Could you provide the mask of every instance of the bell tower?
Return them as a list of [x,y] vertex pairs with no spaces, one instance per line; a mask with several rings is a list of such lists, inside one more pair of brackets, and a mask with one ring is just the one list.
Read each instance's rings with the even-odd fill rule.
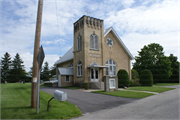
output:
[[[77,20],[74,24],[74,58],[73,62],[74,70],[74,83],[78,83],[91,82],[90,75],[90,69],[87,67],[89,66],[94,62],[98,63],[99,65],[103,65],[103,52],[104,32],[104,27],[103,20],[83,15],[79,20]],[[99,77],[99,80],[102,80],[103,70],[99,70],[99,73],[102,72]]]

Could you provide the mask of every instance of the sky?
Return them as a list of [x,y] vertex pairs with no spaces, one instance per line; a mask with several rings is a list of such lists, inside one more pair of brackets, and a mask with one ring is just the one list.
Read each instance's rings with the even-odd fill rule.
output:
[[[168,56],[171,54],[178,57],[178,62],[180,59],[180,27],[179,23],[180,19],[180,0],[44,0],[43,6],[42,23],[41,36],[41,40],[40,44],[43,46],[45,54],[45,58],[44,62],[48,62],[50,67],[52,67],[56,61],[68,51],[73,45],[73,23],[75,22],[84,15],[88,15],[85,11],[88,9],[91,14],[88,16],[104,20],[104,29],[111,27],[113,27],[126,46],[134,57],[138,55],[138,51],[142,49],[144,45],[147,45],[153,43],[157,43],[163,46],[165,55]],[[37,14],[38,0],[0,0],[0,57],[3,57],[6,52],[8,52],[13,60],[13,59],[18,52],[24,63],[26,71],[28,72],[32,66],[33,62],[34,45],[35,37],[35,33]],[[135,62],[133,59],[131,63]]]

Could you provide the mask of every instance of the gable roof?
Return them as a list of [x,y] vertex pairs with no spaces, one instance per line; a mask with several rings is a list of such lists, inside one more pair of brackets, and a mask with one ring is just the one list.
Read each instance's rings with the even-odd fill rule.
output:
[[58,69],[60,73],[60,75],[75,75],[73,73],[73,69],[71,68],[58,68]]
[[[110,27],[106,29],[104,29],[104,38],[109,32],[113,31],[112,32],[114,35],[118,40],[118,41],[122,46],[125,51],[129,56],[131,60],[134,59],[133,55],[132,55],[123,42],[113,28],[114,27]],[[74,47],[72,47],[69,51],[64,54],[59,60],[55,62],[55,65],[68,61],[73,59],[74,58],[74,54],[73,53]]]
[[133,56],[128,49],[120,38],[113,28],[114,27],[111,27],[107,29],[104,31],[104,38],[109,32],[113,31],[112,32],[114,35],[118,40],[118,41],[122,46],[125,51],[129,56],[131,60],[135,58]]
[[57,65],[57,64],[65,62],[73,59],[74,58],[74,54],[73,53],[74,47],[72,47],[69,51],[64,54],[59,60],[55,62],[55,65]]

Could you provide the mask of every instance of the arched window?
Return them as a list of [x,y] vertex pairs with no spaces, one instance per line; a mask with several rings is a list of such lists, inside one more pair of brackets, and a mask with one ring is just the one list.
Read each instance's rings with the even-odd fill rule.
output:
[[77,76],[82,76],[82,62],[80,60],[77,65]]
[[110,59],[106,61],[105,65],[109,67],[106,68],[106,76],[116,76],[116,63],[111,59]]
[[99,47],[98,36],[94,33],[90,35],[90,49],[97,50],[99,50]]
[[73,65],[71,61],[68,66],[69,68],[73,68]]
[[77,51],[83,50],[82,49],[82,38],[79,34],[77,41]]

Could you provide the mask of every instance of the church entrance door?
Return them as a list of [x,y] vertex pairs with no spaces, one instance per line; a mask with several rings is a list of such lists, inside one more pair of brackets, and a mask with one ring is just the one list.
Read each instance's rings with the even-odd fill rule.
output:
[[97,68],[92,68],[90,74],[91,78],[91,82],[99,82],[99,69]]

